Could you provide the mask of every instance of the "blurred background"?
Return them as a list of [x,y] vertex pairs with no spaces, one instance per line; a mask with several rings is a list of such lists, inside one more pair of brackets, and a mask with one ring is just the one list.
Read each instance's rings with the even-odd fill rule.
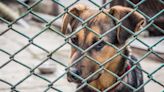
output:
[[[54,92],[58,91],[57,89],[61,90],[64,92],[74,92],[76,88],[75,84],[67,82],[65,71],[65,69],[68,65],[70,52],[70,44],[65,44],[65,40],[59,32],[62,24],[62,19],[64,11],[65,13],[64,7],[71,7],[76,4],[81,3],[87,5],[92,8],[97,9],[103,5],[109,3],[103,8],[109,8],[115,5],[122,5],[130,7],[126,1],[127,0],[113,0],[110,4],[108,0],[0,0],[0,92],[10,92],[13,88],[15,91],[26,92],[44,92],[42,91]],[[164,91],[164,54],[164,34],[163,27],[164,19],[163,12],[159,13],[164,7],[163,3],[159,2],[153,6],[157,7],[157,8],[148,7],[141,11],[145,13],[147,17],[148,23],[153,21],[155,25],[153,25],[148,29],[140,34],[137,40],[131,43],[132,52],[140,61],[142,67],[144,71],[144,82],[146,83],[145,88],[146,92],[160,92]],[[143,0],[130,0],[132,3],[137,4]],[[159,15],[154,21],[150,19],[156,15],[157,14]],[[152,2],[151,0],[146,0],[145,4]],[[143,8],[144,4],[139,7],[139,9]],[[153,73],[150,78],[150,76],[147,75],[150,74]],[[156,10],[148,10],[151,8]],[[152,11],[152,13],[146,12],[148,11]],[[51,58],[47,57],[51,54]],[[140,42],[139,40],[143,41],[144,43]],[[154,47],[150,49],[151,46],[155,46]],[[149,52],[153,49],[152,53]],[[153,72],[156,70],[157,70],[154,74]],[[49,87],[50,84],[53,87]],[[157,83],[160,82],[160,84]]]

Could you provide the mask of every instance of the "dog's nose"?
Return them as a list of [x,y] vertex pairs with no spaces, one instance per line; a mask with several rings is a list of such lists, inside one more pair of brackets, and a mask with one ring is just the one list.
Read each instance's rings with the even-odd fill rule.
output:
[[77,70],[79,69],[74,68],[70,68],[70,72],[71,72],[77,75],[80,75],[80,71]]
[[[68,74],[67,74],[69,81],[71,81],[75,80],[75,81],[79,79],[75,76],[76,75],[80,75],[80,71],[78,69],[74,68],[70,68]],[[72,73],[76,74],[74,75]]]

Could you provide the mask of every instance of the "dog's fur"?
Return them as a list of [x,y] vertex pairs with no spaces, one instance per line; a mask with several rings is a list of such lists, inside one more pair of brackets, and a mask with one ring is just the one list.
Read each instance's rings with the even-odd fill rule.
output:
[[[64,15],[63,24],[61,31],[65,34],[69,34],[78,31],[76,34],[71,37],[71,44],[74,44],[72,47],[71,56],[71,63],[73,63],[78,59],[85,54],[89,55],[93,59],[97,60],[100,64],[104,63],[107,60],[117,54],[117,50],[113,47],[109,45],[106,44],[106,42],[110,43],[120,48],[125,45],[126,40],[132,35],[123,29],[125,28],[119,26],[116,28],[114,28],[119,22],[113,19],[106,15],[110,14],[119,20],[120,20],[128,14],[131,13],[131,15],[126,18],[121,22],[123,26],[134,32],[138,31],[143,26],[145,25],[145,19],[142,15],[137,12],[133,12],[133,10],[132,9],[120,6],[115,6],[109,9],[103,10],[104,13],[100,13],[90,20],[85,24],[83,24],[75,17],[79,17],[81,20],[85,21],[90,17],[98,13],[100,11],[94,10],[93,10],[84,5],[79,4],[69,10],[69,15],[68,13]],[[87,80],[88,83],[92,86],[102,91],[109,87],[115,83],[117,82],[117,78],[107,71],[110,71],[114,73],[119,76],[120,76],[127,71],[126,67],[129,66],[133,66],[132,61],[134,61],[134,59],[126,60],[123,56],[119,55],[112,59],[103,66],[106,70],[103,70],[99,72],[92,77]],[[77,83],[80,87],[81,83],[80,79],[76,78],[75,77],[71,72],[72,72],[81,77],[85,79],[86,78],[93,73],[97,71],[100,67],[100,66],[90,59],[86,57],[85,57],[81,59],[77,63],[73,64],[69,70],[68,68],[68,81]],[[133,78],[123,78],[123,81],[136,88],[140,86],[142,83],[142,75],[141,71],[137,68],[127,75],[128,77],[129,75]],[[125,91],[129,92],[131,89],[125,86],[124,84],[120,83],[115,87],[109,90],[110,92],[114,91],[115,92],[125,92]],[[90,92],[95,91],[93,89],[87,86],[85,86],[80,90],[86,92]],[[87,48],[91,48],[91,49],[84,53],[79,50],[75,48],[74,45],[75,45],[79,47],[84,50],[87,50]],[[128,51],[125,47],[122,51],[122,53],[128,57],[130,56]],[[102,38],[101,39],[96,36],[96,34],[103,34],[107,32],[110,32]],[[96,33],[91,32],[87,27],[80,29],[82,25],[86,25]],[[90,45],[96,44],[96,42],[100,42],[98,44],[93,47]],[[138,91],[139,92],[143,92],[143,88]],[[68,30],[69,25],[70,25],[70,29]]]

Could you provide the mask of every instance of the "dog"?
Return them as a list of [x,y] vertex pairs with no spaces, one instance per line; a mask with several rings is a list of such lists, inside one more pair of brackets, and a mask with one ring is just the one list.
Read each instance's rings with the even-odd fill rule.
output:
[[[135,63],[136,59],[130,53],[127,46],[125,46],[127,39],[131,36],[131,32],[135,32],[139,31],[145,24],[145,18],[140,14],[132,9],[126,7],[120,6],[115,6],[109,9],[105,9],[101,12],[92,9],[87,6],[82,4],[78,4],[70,9],[64,16],[61,31],[64,35],[73,34],[68,41],[71,45],[71,56],[70,54],[71,62],[70,60],[71,65],[67,70],[67,79],[69,82],[73,82],[77,84],[78,92],[96,92],[95,88],[100,91],[119,92],[131,92],[134,90],[123,84],[125,83],[136,89],[139,87],[141,88],[136,92],[144,92],[144,88],[139,86],[143,85],[143,77],[140,65],[137,63]],[[123,48],[120,52],[124,55],[120,55],[115,56],[118,50],[109,44],[112,44],[118,48]],[[125,82],[123,83],[118,81],[118,77],[122,76],[124,77],[120,79]],[[124,76],[123,75],[128,72],[131,68],[133,70]],[[76,48],[76,46],[84,50],[83,51]],[[96,35],[104,35],[103,37],[99,37]],[[135,64],[137,67],[133,69],[130,67],[134,67]],[[130,32],[125,31],[125,28],[129,30]],[[124,19],[123,21],[119,22],[123,17]],[[116,19],[109,17],[110,15]],[[84,83],[88,83],[88,85],[84,85]],[[103,68],[102,71],[98,69]],[[127,14],[130,14],[127,18]],[[120,23],[122,24],[117,27]],[[127,55],[128,59],[125,58]],[[85,57],[88,55],[90,57]],[[81,80],[85,79],[86,81]],[[93,32],[89,31],[92,30]],[[112,59],[110,58],[115,57]]]

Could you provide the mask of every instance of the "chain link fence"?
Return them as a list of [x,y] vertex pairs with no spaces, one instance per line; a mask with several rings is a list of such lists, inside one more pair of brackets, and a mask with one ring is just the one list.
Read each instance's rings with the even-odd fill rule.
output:
[[[99,71],[105,70],[117,78],[118,81],[111,86],[103,90],[105,92],[107,92],[118,84],[123,82],[123,85],[128,87],[134,91],[132,92],[136,92],[143,87],[149,84],[150,81],[152,81],[156,84],[164,91],[164,81],[160,81],[153,77],[158,71],[162,71],[164,64],[164,58],[157,52],[154,49],[156,46],[164,41],[164,37],[163,36],[155,42],[151,46],[146,43],[139,38],[139,35],[147,30],[150,26],[164,35],[164,30],[154,23],[154,20],[160,16],[163,16],[164,9],[162,9],[158,12],[156,12],[153,16],[149,16],[138,8],[142,5],[142,4],[150,0],[141,0],[135,4],[129,0],[125,0],[126,3],[130,5],[133,9],[133,11],[129,13],[123,18],[119,20],[113,16],[104,12],[105,8],[112,6],[111,3],[115,0],[111,0],[105,1],[103,5],[96,3],[101,1],[91,0],[86,1],[91,4],[90,5],[99,10],[94,16],[92,16],[85,20],[83,20],[70,12],[71,7],[79,3],[80,0],[69,1],[69,0],[64,1],[56,0],[51,1],[57,5],[63,12],[54,17],[51,21],[48,21],[42,17],[36,11],[32,10],[44,0],[35,0],[32,4],[28,5],[22,0],[17,0],[17,3],[23,7],[27,11],[22,13],[20,17],[13,21],[7,21],[4,17],[0,17],[0,21],[5,26],[4,30],[0,30],[0,46],[1,59],[0,62],[0,85],[5,85],[5,88],[0,86],[0,92],[5,92],[5,90],[15,92],[20,92],[25,91],[22,89],[28,89],[28,86],[31,86],[31,90],[30,92],[34,92],[32,89],[36,89],[32,85],[45,84],[38,87],[43,88],[37,92],[67,92],[78,91],[87,85],[92,89],[98,92],[102,91],[96,88],[88,83],[88,79],[96,75]],[[110,17],[118,22],[116,26],[112,29],[116,29],[121,26],[128,32],[132,35],[131,39],[121,48],[119,48],[111,43],[105,42],[107,45],[111,46],[116,49],[117,53],[112,57],[101,63],[93,58],[89,55],[85,54],[81,55],[73,64],[69,65],[68,63],[69,59],[67,54],[72,51],[69,50],[71,46],[84,53],[86,53],[100,43],[103,37],[104,37],[109,33],[99,34],[97,33],[86,24],[86,23],[101,13],[103,13]],[[126,48],[128,46],[136,40],[144,45],[147,49],[146,53],[140,58],[136,61],[134,66],[124,74],[122,76],[118,76],[110,71],[104,68],[104,65],[112,60],[116,57],[120,55],[128,60],[131,59],[122,53],[122,49]],[[85,78],[73,73],[71,74],[73,75],[82,81],[82,85],[75,89],[75,85],[71,83],[66,83],[67,81],[66,76],[68,72],[67,70],[72,66],[78,63],[84,56],[96,63],[100,68],[92,74]],[[101,40],[97,42],[85,50],[68,41],[73,37],[83,28],[85,28],[89,31],[93,33],[97,37],[101,39]],[[54,22],[58,22],[60,18],[61,20],[66,13],[72,16],[77,20],[81,22],[82,28],[68,35],[63,34],[58,27],[54,26]],[[147,19],[147,24],[139,31],[135,33],[130,30],[126,28],[122,25],[122,21],[126,19],[126,17],[130,16],[134,11],[136,11],[143,15]],[[135,68],[139,68],[147,79],[143,81],[145,82],[137,88],[127,84],[121,80],[125,76],[129,73]],[[24,32],[25,28],[20,28],[15,25],[20,20],[29,15],[31,15],[43,22],[44,26],[37,28],[32,28],[25,31]],[[154,71],[148,72],[137,65],[138,63],[142,63],[150,54],[152,54],[159,58],[161,62],[158,67],[153,68]],[[47,66],[57,71],[57,73],[53,75],[43,75],[38,73],[38,69],[43,65],[48,62],[53,63],[54,66]],[[3,47],[3,41],[10,38],[11,42],[7,43],[7,47]],[[17,42],[21,45],[16,48],[10,43],[18,43]],[[10,80],[7,78],[13,75],[17,75],[17,79],[13,78]],[[156,2],[160,3],[164,6],[163,0],[157,0]],[[18,69],[16,73],[12,74],[12,69]],[[19,71],[23,71],[26,73],[19,76]],[[29,59],[28,61],[25,57],[34,57],[34,59]],[[70,5],[64,5],[63,2],[68,2]],[[33,83],[28,82],[29,79],[34,80]],[[21,88],[21,85],[27,85],[27,87]],[[35,54],[40,51],[43,54]],[[39,80],[43,82],[36,82],[35,80]],[[18,38],[11,35],[15,35],[19,36]],[[68,90],[66,86],[71,86]],[[3,76],[3,74],[8,74],[9,75]],[[162,44],[162,50],[164,47]],[[10,71],[4,71],[8,69]],[[51,76],[51,78],[48,77]],[[26,84],[23,83],[26,82]]]

